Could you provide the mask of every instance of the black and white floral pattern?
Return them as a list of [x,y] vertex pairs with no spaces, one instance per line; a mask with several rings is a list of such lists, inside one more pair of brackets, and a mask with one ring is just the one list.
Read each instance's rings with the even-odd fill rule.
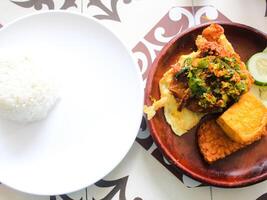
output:
[[[162,16],[157,16],[157,19],[161,19],[155,24],[151,24],[150,31],[142,37],[132,49],[134,55],[143,75],[144,83],[150,66],[156,56],[162,47],[173,37],[193,25],[203,23],[208,18],[214,20],[228,20],[226,17],[212,6],[201,6],[192,8],[191,6],[180,6],[180,2],[178,1],[169,7],[169,11],[166,10],[166,15]],[[59,0],[7,0],[4,2],[9,2],[11,8],[18,10],[42,10],[47,9],[51,10],[58,9],[76,9],[80,12],[85,12],[99,20],[109,23],[114,23],[116,26],[128,22],[123,20],[121,15],[123,7],[131,7],[132,3],[137,3],[141,6],[146,3],[146,0]],[[42,197],[42,199],[51,200],[111,200],[116,197],[120,200],[146,200],[142,195],[133,195],[129,198],[129,185],[133,182],[132,175],[128,173],[115,178],[107,179],[103,179],[97,182],[92,186],[98,191],[106,190],[97,197],[88,193],[88,188],[83,189],[74,195],[72,194],[65,194],[47,197]],[[162,168],[162,170],[166,170],[176,177],[177,182],[182,183],[187,187],[186,190],[201,190],[208,187],[200,187],[205,185],[191,179],[175,168],[171,164],[161,153],[154,143],[152,138],[149,133],[145,117],[143,117],[142,123],[136,141],[151,158],[155,158]],[[254,197],[254,199],[261,200],[267,200],[266,190],[259,195]],[[260,14],[263,18],[258,20],[266,20],[267,14],[267,0],[265,0],[265,13]],[[157,15],[155,13],[147,8],[147,15]],[[156,1],[151,1],[151,3],[160,5],[166,3],[163,1],[160,3]],[[194,197],[197,199],[208,199],[200,196]],[[29,199],[29,195],[24,197],[20,198],[24,200]],[[4,24],[0,17],[0,28]],[[0,3],[0,12],[6,12],[1,9],[2,0]],[[169,200],[169,194],[166,193],[166,200]],[[5,199],[5,197],[1,198],[3,194],[0,193],[0,199]],[[98,10],[91,14],[92,9]],[[137,9],[134,14],[139,14]],[[138,28],[138,25],[134,24],[132,25]],[[147,193],[154,192],[147,190]],[[213,194],[213,199],[216,200],[215,196]],[[139,185],[135,186],[138,190]],[[243,200],[247,197],[242,196]],[[34,196],[30,199],[36,199]],[[210,195],[209,188],[207,190]],[[154,199],[158,200],[156,196]],[[6,187],[1,185],[0,187]]]
[[[11,0],[11,2],[21,7],[26,8],[33,8],[37,10],[41,10],[45,6],[50,10],[56,9],[55,7],[55,4],[53,0],[33,0],[19,1]],[[77,7],[77,2],[75,2],[79,0],[64,0],[64,1],[60,7],[58,8],[57,9],[67,9],[71,7]]]

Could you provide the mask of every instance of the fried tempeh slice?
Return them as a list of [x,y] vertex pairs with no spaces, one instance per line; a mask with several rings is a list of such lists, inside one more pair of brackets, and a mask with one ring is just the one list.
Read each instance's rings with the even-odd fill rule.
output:
[[218,124],[217,124],[215,119],[211,119],[213,120],[208,120],[202,123],[199,128],[198,131],[198,143],[200,150],[200,151],[204,157],[205,160],[209,163],[211,163],[219,159],[221,159],[246,146],[246,145],[235,142],[230,139],[224,132]]
[[229,137],[233,140],[239,143],[246,144],[251,143],[261,138],[267,131],[267,109],[260,100],[257,99],[252,93],[248,92],[248,93],[243,94],[238,102],[234,104],[227,110],[218,118],[217,122]]

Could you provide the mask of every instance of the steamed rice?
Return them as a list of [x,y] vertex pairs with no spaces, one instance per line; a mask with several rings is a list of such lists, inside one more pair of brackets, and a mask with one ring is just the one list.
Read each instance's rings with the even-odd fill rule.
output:
[[0,117],[10,120],[20,122],[30,122],[42,119],[46,117],[51,109],[55,104],[58,98],[56,89],[52,81],[47,77],[43,74],[41,69],[35,65],[31,59],[24,56],[14,56],[0,55]]

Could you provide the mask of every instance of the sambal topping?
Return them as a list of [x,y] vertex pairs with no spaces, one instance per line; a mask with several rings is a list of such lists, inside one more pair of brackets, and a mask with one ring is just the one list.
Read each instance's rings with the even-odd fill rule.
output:
[[[240,65],[238,61],[234,58],[227,57],[209,56],[199,58],[189,58],[184,61],[184,65],[179,72],[176,73],[175,77],[178,81],[182,77],[186,77],[186,81],[188,85],[189,91],[189,95],[186,100],[195,99],[198,101],[198,105],[203,108],[203,111],[210,110],[217,111],[221,111],[232,103],[237,102],[239,98],[243,93],[247,92],[250,86],[251,79],[245,71],[245,70],[240,69]],[[183,98],[180,102],[184,102]],[[186,105],[185,103],[182,104]]]

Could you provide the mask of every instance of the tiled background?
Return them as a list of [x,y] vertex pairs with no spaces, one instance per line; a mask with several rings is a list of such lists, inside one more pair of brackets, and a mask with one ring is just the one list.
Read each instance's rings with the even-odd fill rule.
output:
[[[0,0],[0,23],[4,26],[14,19],[40,10],[55,9],[66,9],[73,12],[77,12],[86,15],[95,17],[109,28],[124,42],[129,49],[133,49],[160,20],[174,7],[192,7],[193,12],[196,6],[210,6],[208,15],[213,16],[217,13],[216,9],[232,21],[247,24],[267,33],[266,0],[163,0],[75,0]],[[114,170],[101,181],[93,185],[74,193],[57,196],[39,196],[22,193],[9,188],[0,184],[0,200],[8,199],[17,200],[31,200],[35,199],[39,200],[93,200],[109,200],[113,199],[126,200],[175,200],[179,199],[214,200],[233,200],[238,199],[251,200],[255,199],[262,200],[267,199],[267,181],[248,187],[237,189],[225,189],[206,186],[197,187],[201,184],[185,176],[182,177],[182,182],[177,178],[151,155],[153,146],[147,151],[136,141],[128,154],[115,170]],[[139,137],[145,137],[148,131],[140,131]]]

